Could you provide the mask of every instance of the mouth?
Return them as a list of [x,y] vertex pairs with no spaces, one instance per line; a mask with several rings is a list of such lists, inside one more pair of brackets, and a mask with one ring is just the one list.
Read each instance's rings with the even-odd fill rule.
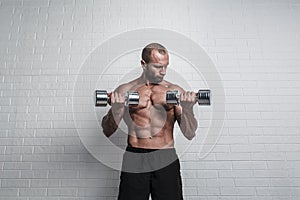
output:
[[160,83],[163,79],[163,77],[156,77],[152,79],[151,82],[155,84]]

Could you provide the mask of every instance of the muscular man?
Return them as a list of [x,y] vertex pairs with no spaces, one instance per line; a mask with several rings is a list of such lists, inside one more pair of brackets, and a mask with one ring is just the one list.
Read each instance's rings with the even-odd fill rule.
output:
[[[124,153],[123,164],[123,169],[133,166],[137,169],[146,168],[155,163],[161,163],[171,157],[176,157],[168,165],[158,169],[152,166],[153,170],[144,171],[141,173],[137,170],[136,172],[125,170],[122,169],[118,200],[148,200],[151,193],[152,200],[178,200],[183,199],[182,194],[182,190],[179,161],[175,152],[174,146],[173,131],[175,122],[177,121],[182,132],[186,138],[190,140],[195,136],[195,132],[197,128],[197,122],[194,116],[193,107],[196,102],[195,93],[185,91],[179,86],[164,80],[169,62],[169,55],[167,49],[158,43],[152,43],[143,48],[141,64],[143,71],[140,77],[128,83],[119,86],[115,91],[111,93],[111,108],[102,120],[103,133],[108,137],[116,131],[121,120],[123,119],[128,127],[128,146],[126,151],[138,154],[146,154],[156,151],[160,152],[157,156],[153,156],[145,161],[145,156],[138,159],[132,159]],[[124,106],[125,102],[125,95],[126,91],[137,91],[139,94],[139,105]],[[180,105],[170,105],[166,103],[166,91],[178,90],[180,93]]]

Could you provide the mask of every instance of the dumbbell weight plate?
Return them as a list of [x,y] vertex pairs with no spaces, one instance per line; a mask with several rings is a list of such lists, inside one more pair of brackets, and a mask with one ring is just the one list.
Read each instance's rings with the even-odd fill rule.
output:
[[173,91],[167,91],[166,94],[166,103],[168,104],[179,105],[179,91],[175,90]]
[[95,93],[95,106],[103,107],[107,106],[108,102],[108,94],[106,90],[96,90]]
[[139,101],[139,96],[138,92],[132,92],[128,91],[127,93],[126,91],[125,98],[126,98],[125,101],[125,106],[134,105],[138,105]]
[[198,104],[201,105],[211,105],[211,94],[210,90],[199,90],[197,96]]

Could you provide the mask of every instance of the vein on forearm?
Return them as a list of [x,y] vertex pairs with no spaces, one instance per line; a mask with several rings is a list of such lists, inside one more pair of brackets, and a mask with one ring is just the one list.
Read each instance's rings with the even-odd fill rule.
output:
[[108,113],[103,117],[102,122],[103,133],[108,137],[114,133],[116,131],[121,120],[118,120],[116,123],[114,115],[112,111],[112,109],[110,109]]
[[197,121],[194,116],[193,109],[182,109],[182,110],[181,114],[177,117],[177,119],[180,129],[185,136],[186,137],[191,140],[195,135],[196,130],[198,126],[198,125]]

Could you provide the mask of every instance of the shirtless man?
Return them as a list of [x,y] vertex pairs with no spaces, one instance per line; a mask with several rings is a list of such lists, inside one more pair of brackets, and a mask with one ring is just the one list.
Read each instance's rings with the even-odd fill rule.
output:
[[[182,190],[179,161],[175,152],[174,146],[173,131],[175,122],[177,121],[182,132],[186,138],[190,140],[195,136],[195,132],[197,128],[197,122],[194,116],[193,107],[196,102],[195,93],[185,91],[180,87],[165,80],[164,79],[169,61],[169,55],[167,49],[158,43],[152,43],[143,48],[141,64],[143,71],[140,77],[128,83],[119,86],[110,96],[111,102],[111,108],[107,114],[102,118],[102,125],[104,134],[109,137],[117,130],[118,126],[123,118],[128,128],[128,143],[127,152],[140,153],[146,154],[158,150],[162,152],[157,162],[162,163],[164,158],[176,157],[170,165],[144,173],[125,172],[127,171],[122,169],[118,200],[148,200],[151,193],[152,200],[178,200],[183,199],[182,194]],[[180,93],[180,105],[170,105],[166,103],[166,91],[178,90]],[[139,104],[125,107],[125,93],[128,91],[137,91],[139,94]],[[133,160],[128,157],[125,152],[123,160],[123,167],[127,165],[138,165],[137,160]],[[153,160],[148,160],[149,164]],[[145,162],[144,156],[142,161]]]

